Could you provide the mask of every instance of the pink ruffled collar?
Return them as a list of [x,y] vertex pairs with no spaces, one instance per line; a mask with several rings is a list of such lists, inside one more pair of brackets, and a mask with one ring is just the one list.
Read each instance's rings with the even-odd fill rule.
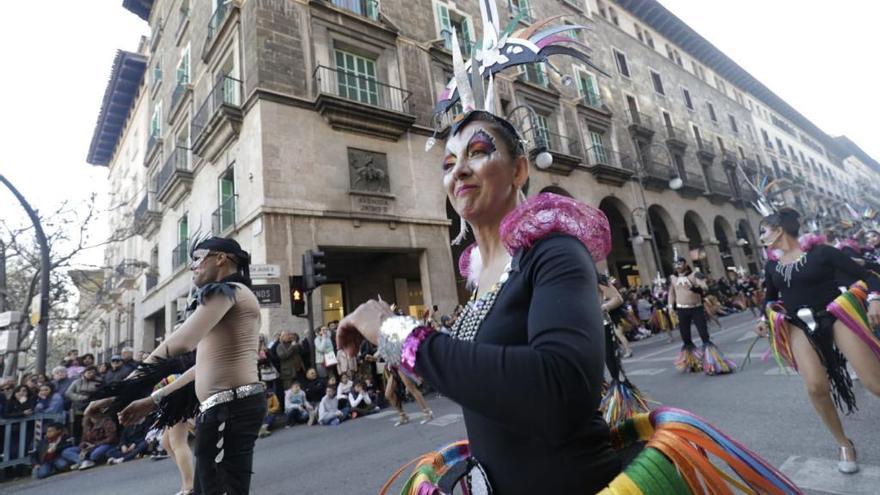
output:
[[[501,237],[507,251],[511,256],[521,249],[529,249],[539,240],[553,233],[561,233],[575,237],[587,248],[595,262],[603,261],[611,250],[610,226],[606,216],[601,210],[569,198],[551,193],[543,193],[526,200],[503,219],[500,226]],[[478,249],[475,243],[467,247],[462,253],[459,259],[459,272],[473,283],[478,278],[482,265]]]
[[[816,246],[826,244],[828,239],[823,234],[807,233],[800,237],[799,240],[800,249],[804,252],[808,252]],[[781,255],[781,250],[776,250],[766,249],[767,258],[771,261],[778,261]]]

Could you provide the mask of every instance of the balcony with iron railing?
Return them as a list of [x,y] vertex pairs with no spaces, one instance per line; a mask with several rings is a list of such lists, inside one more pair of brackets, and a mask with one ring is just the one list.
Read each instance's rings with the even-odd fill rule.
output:
[[682,181],[682,187],[678,191],[681,195],[688,197],[695,197],[702,194],[706,191],[706,187],[703,174],[693,170],[679,170],[679,176]]
[[161,222],[161,214],[153,199],[154,192],[148,191],[144,195],[134,211],[133,226],[135,232],[148,238],[157,230]]
[[243,118],[243,112],[241,107],[243,98],[242,81],[227,75],[218,78],[215,84],[192,118],[191,125],[193,153],[204,158],[209,161],[213,161],[222,150],[232,141],[237,138]]
[[642,137],[647,139],[651,139],[655,133],[652,119],[649,115],[630,109],[627,113],[629,124],[628,128],[633,135]]
[[144,162],[145,166],[152,164],[154,159],[156,159],[162,147],[163,141],[160,135],[160,132],[157,128],[156,130],[152,130],[148,136],[144,158]]
[[114,267],[114,282],[117,289],[129,289],[134,287],[135,280],[144,265],[145,264],[135,259],[124,259]]
[[220,236],[235,225],[236,217],[237,196],[233,195],[222,201],[216,210],[212,214],[212,231],[214,235]]
[[519,17],[522,22],[528,23],[532,23],[534,20],[531,7],[527,2],[525,6],[520,6],[511,1],[509,2],[510,14],[511,18],[515,18]]
[[172,93],[171,104],[168,114],[167,122],[174,122],[181,111],[185,106],[183,103],[191,98],[192,94],[192,86],[189,82],[188,77],[180,77]]
[[202,53],[202,58],[206,63],[211,59],[212,55],[216,52],[219,45],[218,41],[228,32],[233,18],[233,14],[238,11],[242,0],[219,0],[208,22],[207,33]]
[[525,136],[529,144],[529,156],[534,162],[539,152],[547,150],[553,158],[553,162],[547,170],[553,173],[568,175],[573,169],[582,164],[583,160],[583,153],[579,140],[544,129],[532,127],[525,131]]
[[716,153],[715,148],[712,142],[706,140],[699,137],[696,140],[697,144],[697,148],[696,153],[698,158],[702,161],[706,162],[710,162],[715,159]]
[[597,182],[617,186],[621,186],[630,180],[634,173],[636,164],[629,155],[620,153],[610,150],[604,145],[594,146],[586,150],[586,166],[594,176]]
[[396,141],[415,123],[415,116],[411,113],[409,100],[412,94],[405,89],[381,82],[375,78],[360,74],[341,68],[336,68],[320,65],[312,72],[317,93],[315,103],[316,110],[326,119],[332,128]]
[[683,151],[687,146],[688,143],[687,134],[684,130],[668,124],[665,125],[666,137],[666,141],[669,146],[676,147]]
[[159,171],[157,178],[157,189],[156,196],[159,201],[167,205],[176,206],[179,202],[190,190],[193,178],[193,174],[190,164],[190,150],[182,147],[176,147],[172,151]]
[[158,274],[156,269],[153,268],[145,274],[145,291],[149,292],[158,285]]
[[331,4],[336,7],[346,10],[362,17],[375,21],[379,21],[379,2],[376,0],[331,0]]
[[722,164],[732,168],[736,166],[739,161],[739,158],[736,153],[730,150],[722,150]]
[[186,264],[188,259],[188,239],[182,239],[172,251],[172,272],[175,272]]
[[707,177],[706,180],[708,184],[708,190],[705,195],[714,203],[719,204],[725,201],[730,200],[733,196],[733,190],[727,181],[717,179],[713,177]]

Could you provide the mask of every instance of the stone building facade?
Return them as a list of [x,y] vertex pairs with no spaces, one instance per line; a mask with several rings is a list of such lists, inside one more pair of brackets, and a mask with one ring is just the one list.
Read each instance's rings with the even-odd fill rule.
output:
[[[152,35],[131,58],[140,61],[141,76],[134,87],[109,84],[88,161],[108,167],[116,194],[133,198],[110,222],[115,227],[128,225],[136,235],[107,250],[107,267],[132,260],[110,277],[125,288],[107,293],[130,304],[107,307],[106,321],[130,318],[132,329],[106,341],[117,347],[123,334],[137,348],[148,350],[174,327],[190,285],[186,254],[194,239],[208,233],[235,237],[259,264],[277,265],[278,272],[255,283],[280,285],[281,305],[268,303],[263,312],[263,333],[305,329],[305,320],[291,316],[287,277],[301,275],[300,258],[308,248],[325,251],[329,282],[314,294],[316,323],[332,321],[376,293],[415,314],[438,305],[440,313],[450,313],[465,295],[454,264],[460,249],[448,246],[458,222],[441,189],[441,146],[424,151],[434,129],[432,106],[451,74],[450,32],[471,43],[480,37],[478,2],[471,0],[126,0],[124,6],[150,24]],[[712,63],[661,33],[661,20],[656,2],[580,0],[498,0],[499,10],[525,26],[537,19],[565,13],[566,21],[592,27],[576,36],[593,49],[593,59],[606,75],[561,58],[497,78],[497,89],[503,111],[523,130],[532,156],[546,148],[554,158],[548,170],[531,167],[530,195],[549,185],[563,186],[578,199],[600,207],[613,223],[614,251],[602,268],[633,286],[670,272],[673,252],[686,256],[715,278],[736,267],[758,269],[760,261],[754,248],[758,219],[736,166],[753,173],[768,163],[747,91],[714,72]]]

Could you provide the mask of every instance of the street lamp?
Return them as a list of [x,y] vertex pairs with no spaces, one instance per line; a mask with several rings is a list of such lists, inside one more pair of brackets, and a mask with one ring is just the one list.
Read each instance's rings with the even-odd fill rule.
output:
[[[536,154],[535,159],[535,165],[542,170],[547,170],[553,165],[553,157],[549,151],[546,140],[545,134],[539,129],[534,137]],[[537,119],[537,113],[529,104],[521,104],[510,110],[505,117],[508,121],[513,120],[512,117],[515,112],[521,109],[525,110],[528,114],[530,124],[528,128],[523,128],[523,135],[532,130]]]

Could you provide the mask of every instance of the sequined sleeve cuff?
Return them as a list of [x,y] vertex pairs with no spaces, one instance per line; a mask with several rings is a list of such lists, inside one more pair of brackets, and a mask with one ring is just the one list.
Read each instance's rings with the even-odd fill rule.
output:
[[880,300],[880,292],[871,292],[867,297],[866,302],[869,303],[875,300]]
[[434,330],[429,326],[423,325],[413,318],[408,316],[396,316],[387,319],[380,328],[378,343],[378,352],[388,365],[398,366],[409,374],[414,374],[416,354],[418,347]]

